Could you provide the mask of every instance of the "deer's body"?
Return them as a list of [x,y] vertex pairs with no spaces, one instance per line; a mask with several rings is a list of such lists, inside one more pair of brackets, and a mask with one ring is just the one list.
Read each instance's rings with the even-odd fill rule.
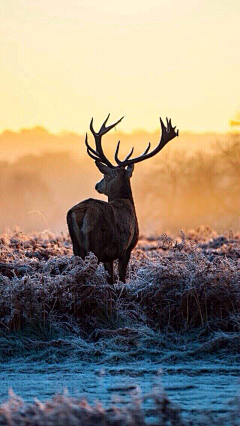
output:
[[[171,120],[168,124],[168,129],[166,129],[162,122],[162,137],[159,145],[152,153],[147,154],[150,144],[142,156],[129,160],[133,150],[122,163],[117,156],[119,148],[119,142],[118,144],[115,156],[118,166],[114,167],[105,156],[102,150],[101,143],[101,136],[106,133],[118,123],[105,128],[106,120],[98,133],[94,132],[91,121],[90,127],[96,142],[96,151],[88,145],[87,138],[86,139],[87,150],[89,155],[96,160],[96,164],[100,171],[104,174],[104,178],[96,185],[96,190],[108,196],[108,202],[94,199],[88,199],[76,205],[69,210],[67,216],[67,222],[73,245],[73,249],[74,255],[79,256],[84,259],[87,254],[91,251],[95,254],[99,262],[104,262],[104,265],[110,276],[110,282],[114,283],[113,262],[115,259],[119,259],[119,277],[121,281],[125,282],[127,266],[130,258],[131,252],[138,242],[139,233],[138,224],[131,188],[130,181],[133,172],[134,164],[157,153],[167,142],[177,135],[171,125]],[[165,133],[169,133],[168,138]]]
[[117,180],[110,190],[109,198],[109,202],[105,202],[100,200],[88,199],[78,204],[70,209],[67,215],[67,220],[69,231],[73,244],[73,248],[74,254],[84,258],[90,251],[94,253],[100,262],[104,262],[106,268],[110,275],[110,281],[113,282],[113,261],[119,258],[119,275],[121,280],[125,282],[126,269],[132,249],[136,246],[138,240],[139,234],[137,218],[130,185],[130,177],[127,177],[127,171],[123,169],[118,171]]

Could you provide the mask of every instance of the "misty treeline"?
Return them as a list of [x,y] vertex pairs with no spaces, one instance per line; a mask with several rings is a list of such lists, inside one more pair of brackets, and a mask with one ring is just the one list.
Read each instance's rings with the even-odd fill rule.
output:
[[[212,227],[221,232],[229,228],[234,230],[239,229],[240,209],[240,196],[239,192],[240,178],[240,133],[228,135],[223,143],[215,143],[214,149],[207,151],[191,152],[174,150],[170,145],[157,156],[150,160],[145,161],[136,165],[132,180],[132,185],[140,227],[141,233],[150,234],[168,232],[174,233],[203,225]],[[53,232],[66,231],[66,212],[70,207],[88,197],[100,197],[94,189],[96,182],[102,178],[93,161],[85,155],[81,158],[74,155],[69,152],[50,152],[40,155],[27,155],[17,159],[14,163],[4,161],[0,161],[0,200],[1,204],[0,223],[0,232],[4,232],[8,228],[12,229],[17,226],[26,232],[49,230]]]

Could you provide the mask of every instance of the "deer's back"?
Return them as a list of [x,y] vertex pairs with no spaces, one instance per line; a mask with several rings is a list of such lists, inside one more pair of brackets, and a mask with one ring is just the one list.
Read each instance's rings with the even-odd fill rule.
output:
[[138,240],[138,229],[136,216],[134,207],[129,200],[118,200],[108,203],[100,200],[92,199],[87,199],[71,208],[68,213],[67,218],[68,223],[72,222],[72,227],[80,245],[84,247],[87,252],[91,251],[101,258],[102,262],[111,259],[115,259],[122,257],[123,253],[135,246]]
[[78,229],[83,233],[87,233],[99,229],[104,233],[108,230],[109,237],[112,237],[113,231],[113,224],[114,218],[112,210],[108,203],[103,201],[90,198],[90,199],[85,200],[74,206],[68,211],[67,217],[71,216],[73,220],[73,224],[75,231]]

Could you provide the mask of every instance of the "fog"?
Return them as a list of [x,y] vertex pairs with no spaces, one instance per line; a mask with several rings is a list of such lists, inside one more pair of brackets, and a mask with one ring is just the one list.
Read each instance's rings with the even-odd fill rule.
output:
[[[240,135],[236,133],[227,135],[185,133],[168,144],[157,156],[136,165],[132,179],[132,187],[142,235],[169,232],[175,233],[204,225],[212,227],[221,232],[228,229],[239,229],[240,207],[239,187],[240,175]],[[55,136],[39,126],[34,129],[25,129],[18,133],[6,131],[0,135],[0,199],[1,203],[0,224],[0,233],[17,226],[25,232],[40,232],[47,229],[53,232],[66,232],[66,214],[69,208],[86,198],[93,197],[104,199],[94,189],[96,182],[102,178],[93,161],[88,157],[84,143],[84,137],[68,132]],[[159,139],[159,131],[151,134],[140,130],[130,134],[122,134],[113,131],[111,135],[106,135],[103,140],[105,152],[112,158],[117,141],[121,138],[120,155],[124,156],[133,145],[137,156],[143,151],[150,139],[154,147]],[[89,141],[93,143],[89,136]]]

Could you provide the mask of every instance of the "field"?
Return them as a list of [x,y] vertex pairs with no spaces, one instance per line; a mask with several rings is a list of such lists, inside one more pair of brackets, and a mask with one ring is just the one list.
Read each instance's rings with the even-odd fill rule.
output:
[[[185,366],[192,362],[211,363],[217,366],[216,375],[220,366],[239,367],[240,358],[240,234],[229,232],[221,236],[205,226],[173,238],[164,234],[153,238],[141,238],[132,254],[126,285],[117,280],[117,265],[115,265],[116,283],[111,287],[107,282],[107,274],[91,252],[85,260],[73,256],[70,238],[64,235],[54,235],[47,231],[34,235],[26,235],[19,231],[2,234],[0,241],[1,248],[0,269],[0,365],[8,365],[13,362],[44,363],[64,362],[68,359],[99,366],[133,365],[138,362],[171,366],[180,363]],[[238,424],[237,399],[230,415],[228,409],[219,417],[204,413],[206,419],[195,417],[192,423],[188,414],[187,419],[163,390],[153,388],[149,394],[133,396],[130,405],[118,407],[109,405],[103,409],[100,403],[96,405],[88,403],[83,399],[65,395],[60,395],[43,404],[38,401],[30,404],[12,394],[0,408],[0,425],[26,425],[55,424],[66,424],[119,425],[148,424],[148,416],[142,406],[147,398],[153,401],[155,417],[153,424]],[[64,416],[69,416],[67,424]]]

